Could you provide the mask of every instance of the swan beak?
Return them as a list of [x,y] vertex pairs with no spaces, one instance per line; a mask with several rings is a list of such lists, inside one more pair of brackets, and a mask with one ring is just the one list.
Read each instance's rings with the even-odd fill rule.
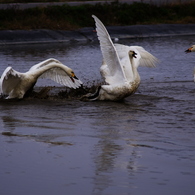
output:
[[191,47],[184,52],[189,53],[190,53],[192,49],[192,47]]
[[78,79],[74,73],[72,73],[70,77],[70,78],[74,84],[75,81],[73,80],[76,79],[78,80]]
[[78,79],[74,73],[72,73],[71,77],[78,80]]
[[136,58],[138,57],[136,57],[137,53],[133,52],[132,57]]

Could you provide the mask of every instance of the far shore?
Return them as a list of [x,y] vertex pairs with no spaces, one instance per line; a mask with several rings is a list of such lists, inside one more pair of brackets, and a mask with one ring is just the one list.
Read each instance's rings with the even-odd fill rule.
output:
[[[57,43],[86,41],[97,41],[97,36],[92,27],[83,28],[76,30],[72,31],[54,30],[45,29],[33,30],[0,30],[0,45],[23,44],[51,43]],[[107,26],[108,31],[113,39],[114,40],[124,39],[143,38],[165,37],[168,36],[172,37],[175,36],[191,36],[195,35],[195,24],[160,24],[156,25],[142,25],[120,26]]]

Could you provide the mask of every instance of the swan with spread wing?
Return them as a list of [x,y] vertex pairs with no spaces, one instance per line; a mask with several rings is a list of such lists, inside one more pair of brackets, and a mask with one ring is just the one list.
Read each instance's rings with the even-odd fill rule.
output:
[[87,101],[104,100],[119,101],[129,96],[134,93],[137,89],[140,83],[140,78],[139,74],[137,70],[138,66],[156,67],[154,65],[158,62],[157,58],[148,52],[142,47],[138,46],[128,46],[120,44],[113,44],[110,36],[103,24],[96,16],[92,15],[95,21],[97,34],[100,44],[101,51],[103,56],[103,62],[100,68],[100,72],[104,79],[106,84],[102,85],[98,88],[94,94],[87,94],[80,99]]
[[38,78],[48,78],[62,85],[72,88],[76,89],[82,85],[82,83],[75,75],[72,69],[66,66],[59,61],[53,58],[50,58],[31,67],[28,72],[22,73],[16,71],[11,67],[7,67],[3,73],[0,80],[0,94],[7,95],[8,95],[7,99],[18,98],[18,99],[22,99],[26,93],[30,90],[32,90],[37,81]]

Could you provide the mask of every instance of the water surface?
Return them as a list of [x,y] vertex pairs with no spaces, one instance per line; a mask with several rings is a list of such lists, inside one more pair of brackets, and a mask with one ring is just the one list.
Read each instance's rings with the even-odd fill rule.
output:
[[[122,102],[81,102],[78,98],[68,99],[49,99],[29,98],[17,101],[13,100],[0,100],[0,137],[1,147],[0,154],[1,158],[0,171],[0,194],[17,194],[40,195],[44,194],[51,195],[55,194],[116,195],[137,195],[146,194],[155,195],[174,194],[181,195],[186,194],[191,195],[195,194],[195,131],[194,127],[195,121],[195,85],[193,81],[193,69],[195,65],[195,54],[185,54],[184,51],[193,44],[195,36],[175,37],[148,39],[119,40],[119,43],[130,45],[140,45],[160,59],[161,63],[154,69],[142,67],[139,70],[142,81],[137,93],[127,98]],[[27,71],[32,65],[51,57],[56,58],[75,70],[76,74],[83,82],[86,87],[101,82],[99,70],[101,62],[101,53],[97,42],[90,43],[54,44],[0,46],[0,56],[1,60],[0,73],[9,65],[19,71]],[[47,80],[40,80],[34,89],[39,90],[47,86],[60,86]],[[61,86],[60,90],[65,89]]]

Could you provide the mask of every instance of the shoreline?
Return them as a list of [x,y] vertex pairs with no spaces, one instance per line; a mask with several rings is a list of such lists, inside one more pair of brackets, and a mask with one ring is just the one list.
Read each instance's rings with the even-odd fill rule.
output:
[[[87,27],[72,31],[54,30],[45,29],[29,30],[0,30],[0,45],[26,44],[52,43],[66,43],[64,42],[96,41],[97,37],[96,33],[93,27]],[[117,39],[143,38],[161,37],[172,36],[180,36],[195,35],[195,24],[159,24],[155,25],[143,25],[121,26],[106,26],[106,27],[112,39]]]

